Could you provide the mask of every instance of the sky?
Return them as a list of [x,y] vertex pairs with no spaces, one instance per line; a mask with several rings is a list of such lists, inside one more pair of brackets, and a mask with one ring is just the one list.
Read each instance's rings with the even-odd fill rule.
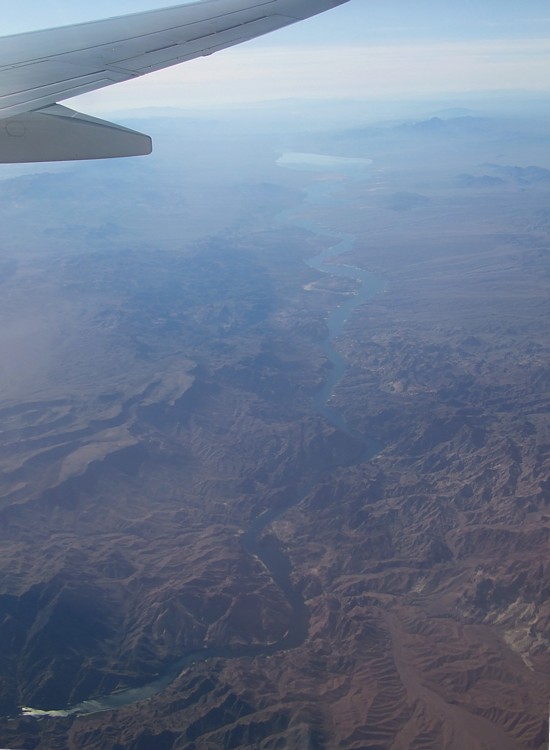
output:
[[[482,92],[511,91],[550,93],[550,3],[546,0],[470,0],[452,3],[439,0],[352,0],[348,3],[316,17],[247,44],[146,77],[74,99],[68,104],[92,114],[129,110],[146,106],[188,108],[291,98],[320,99],[395,99]],[[23,0],[2,9],[2,34],[8,34],[168,6],[170,0],[95,0],[94,4],[75,0]]]

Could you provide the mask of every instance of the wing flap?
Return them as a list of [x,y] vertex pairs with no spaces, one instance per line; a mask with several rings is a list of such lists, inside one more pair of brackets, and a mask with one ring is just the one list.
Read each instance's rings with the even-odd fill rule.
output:
[[193,58],[197,56],[204,56],[278,29],[290,24],[292,20],[287,17],[273,16],[242,24],[224,31],[214,33],[181,43],[177,43],[139,56],[117,60],[115,64],[117,68],[136,74],[142,74],[155,71]]
[[[18,114],[28,111],[28,105],[31,100],[33,108],[39,108],[55,102],[104,87],[126,78],[113,72],[109,76],[102,70],[85,73],[74,67],[63,63],[45,61],[41,63],[35,63],[26,70],[16,70],[13,77],[6,72],[0,73],[0,91],[4,78],[10,78],[10,86],[14,92],[0,97],[0,110],[3,116]],[[32,81],[32,88],[26,88]]]
[[12,118],[8,118],[0,121],[0,163],[42,162],[95,159],[132,156],[149,154],[152,148],[151,140],[148,136],[112,123],[78,113],[61,105],[54,105],[49,107]]

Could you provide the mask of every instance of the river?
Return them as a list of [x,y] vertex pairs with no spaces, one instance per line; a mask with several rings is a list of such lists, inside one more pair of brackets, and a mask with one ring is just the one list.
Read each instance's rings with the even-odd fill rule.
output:
[[[247,553],[260,559],[289,602],[292,612],[289,628],[281,640],[274,644],[236,647],[209,647],[186,654],[168,666],[159,677],[140,687],[126,689],[58,710],[45,710],[23,707],[20,713],[31,716],[52,716],[63,717],[104,712],[139,702],[158,694],[171,684],[183,670],[197,662],[215,658],[236,658],[262,656],[297,647],[307,639],[309,620],[307,607],[301,595],[292,584],[290,562],[275,542],[259,542],[265,529],[275,520],[304,499],[303,491],[284,506],[267,510],[254,519],[249,527],[241,536],[241,544]],[[330,374],[313,399],[317,412],[339,429],[366,444],[363,459],[377,452],[378,447],[375,443],[353,433],[340,413],[330,406],[330,397],[346,370],[346,361],[335,348],[334,343],[354,310],[382,291],[384,281],[357,267],[334,263],[334,259],[352,249],[355,239],[354,235],[335,231],[325,226],[296,216],[295,208],[281,213],[277,219],[279,225],[297,227],[334,240],[332,245],[306,263],[312,268],[323,273],[359,281],[357,291],[331,312],[327,320],[329,335],[323,349],[332,366]],[[350,179],[364,175],[371,162],[366,159],[345,159],[324,155],[289,152],[281,156],[277,163],[283,168],[328,173],[335,170],[335,180],[324,179],[307,188],[305,201],[316,206],[333,200],[333,195],[341,184],[340,174],[345,173]]]

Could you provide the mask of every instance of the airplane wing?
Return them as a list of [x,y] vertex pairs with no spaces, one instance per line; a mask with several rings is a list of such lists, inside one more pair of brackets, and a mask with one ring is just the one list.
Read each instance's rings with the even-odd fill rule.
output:
[[349,0],[203,0],[182,5],[87,23],[0,38],[0,162],[49,161],[126,156],[151,153],[151,141],[147,136],[76,112],[57,103],[63,100],[212,53],[294,23],[342,4]]

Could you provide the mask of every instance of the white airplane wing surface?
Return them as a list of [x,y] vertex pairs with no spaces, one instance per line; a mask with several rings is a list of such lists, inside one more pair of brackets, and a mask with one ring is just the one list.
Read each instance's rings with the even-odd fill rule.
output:
[[127,156],[151,153],[151,138],[134,131],[81,114],[58,104],[63,100],[212,53],[294,23],[342,4],[349,0],[203,0],[178,6],[76,25],[21,34],[0,38],[0,162],[49,161]]

